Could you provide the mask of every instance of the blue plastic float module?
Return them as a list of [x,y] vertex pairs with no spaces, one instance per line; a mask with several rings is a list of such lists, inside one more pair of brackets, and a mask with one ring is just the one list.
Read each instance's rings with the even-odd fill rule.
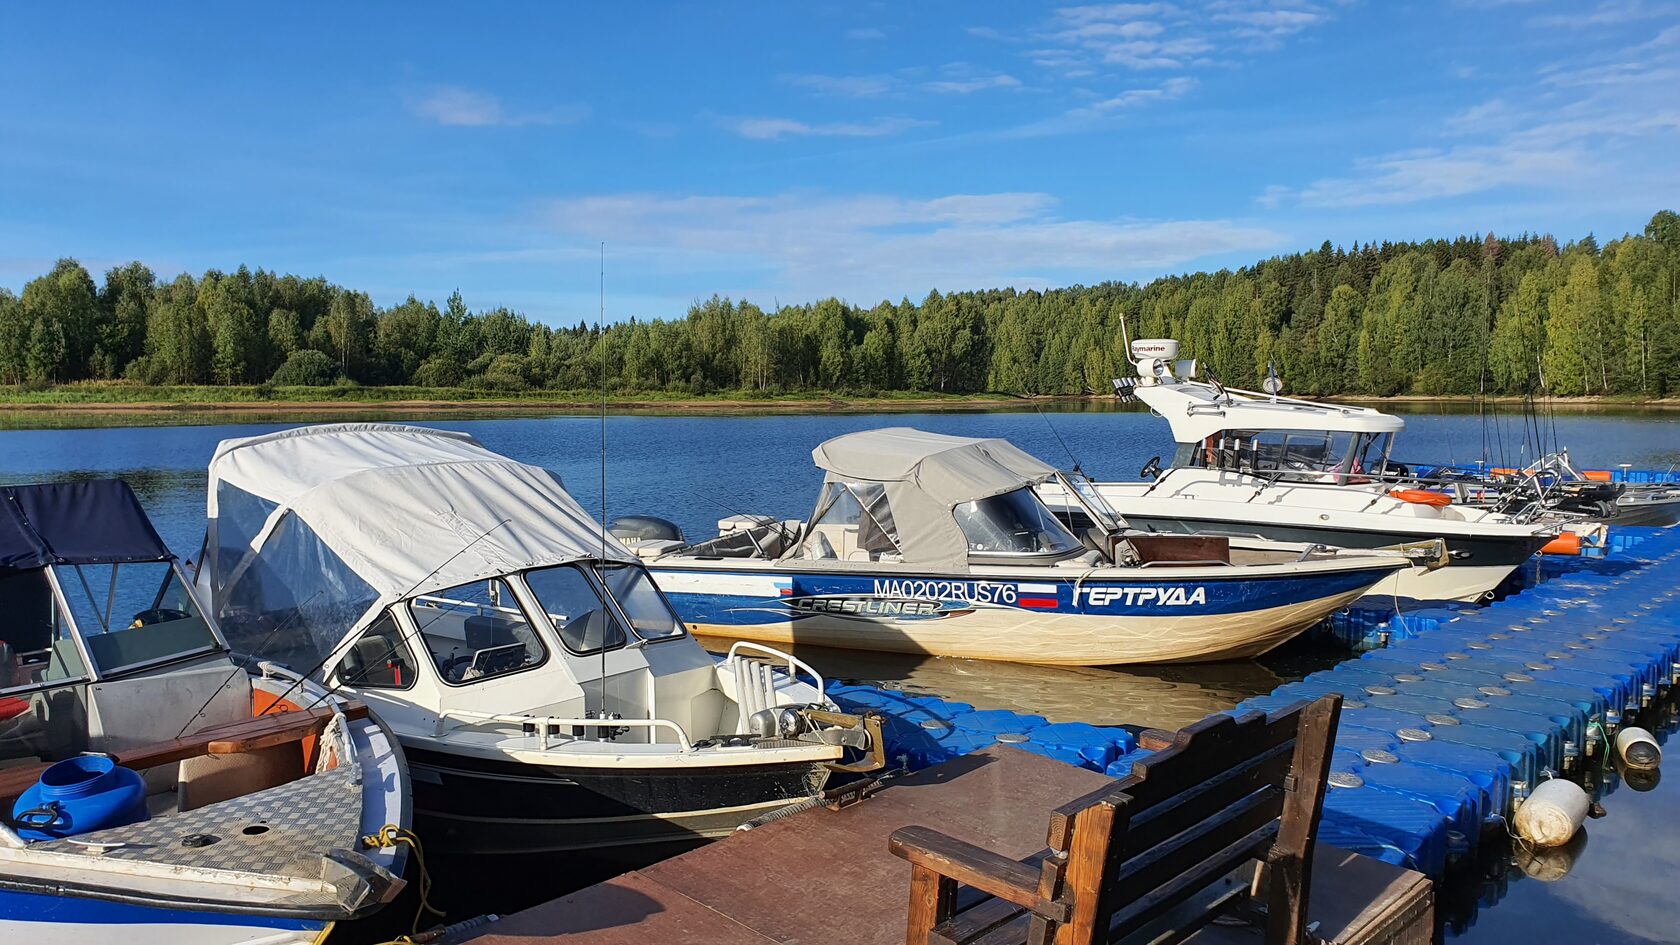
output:
[[827,695],[847,711],[876,711],[884,717],[883,734],[889,759],[902,759],[912,770],[934,765],[1000,742],[1095,771],[1104,771],[1116,759],[1137,747],[1134,734],[1123,728],[1091,725],[1079,722],[1049,724],[1043,717],[1002,710],[976,710],[972,705],[869,686],[830,683]]
[[[1395,616],[1378,608],[1341,615],[1342,635],[1354,642],[1381,639],[1387,647],[1243,702],[1231,712],[1274,712],[1332,691],[1344,695],[1344,710],[1331,762],[1341,784],[1328,790],[1320,840],[1439,876],[1451,855],[1471,849],[1483,830],[1509,816],[1512,804],[1564,761],[1566,743],[1580,751],[1589,735],[1615,723],[1652,688],[1680,683],[1680,607],[1658,612],[1643,603],[1674,588],[1680,531],[1617,529],[1608,559],[1544,559],[1538,583],[1525,578],[1522,592],[1481,609],[1455,605]],[[1150,755],[1126,729],[1069,723],[870,687],[830,685],[830,694],[843,708],[882,712],[889,754],[920,768],[1000,741],[1121,778]]]

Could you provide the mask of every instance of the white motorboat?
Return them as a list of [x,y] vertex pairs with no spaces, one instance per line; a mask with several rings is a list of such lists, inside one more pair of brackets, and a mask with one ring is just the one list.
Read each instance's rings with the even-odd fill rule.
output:
[[272,667],[248,667],[235,660],[126,484],[118,480],[7,487],[0,494],[0,718],[0,898],[0,942],[48,945],[103,941],[157,945],[318,943],[335,925],[367,917],[387,905],[404,884],[411,810],[406,766],[400,748],[368,708]]
[[[1253,537],[1353,548],[1378,548],[1435,538],[1446,540],[1450,561],[1443,569],[1399,571],[1370,589],[1372,594],[1418,601],[1440,600],[1477,601],[1487,598],[1507,576],[1560,532],[1556,524],[1524,520],[1452,501],[1451,494],[1426,489],[1395,489],[1383,480],[1393,439],[1404,427],[1403,419],[1368,408],[1336,405],[1226,388],[1213,379],[1197,381],[1194,361],[1178,361],[1176,340],[1135,340],[1130,347],[1138,376],[1115,381],[1121,397],[1140,399],[1169,423],[1178,448],[1164,469],[1157,455],[1140,472],[1140,482],[1098,482],[1097,492],[1131,527],[1157,533]],[[1073,515],[1078,504],[1053,482],[1040,491],[1051,507]]]
[[1433,541],[1409,552],[1341,551],[1313,546],[1125,534],[1093,492],[1082,490],[1085,511],[1099,523],[1082,538],[1063,525],[1036,496],[1032,488],[1053,479],[1073,491],[1082,485],[1002,440],[955,437],[899,428],[855,433],[825,441],[812,454],[825,475],[815,510],[805,523],[743,518],[724,522],[733,529],[709,541],[641,540],[633,544],[694,633],[756,641],[1064,665],[1100,665],[1246,658],[1266,653],[1398,571],[1425,568],[1441,548]]
[[[199,583],[234,642],[370,703],[391,726],[410,758],[421,828],[429,845],[481,855],[628,847],[721,836],[744,822],[819,795],[834,770],[864,770],[882,760],[860,719],[832,713],[819,676],[798,660],[765,647],[743,644],[718,662],[695,643],[640,563],[573,500],[553,473],[494,454],[465,434],[401,425],[344,423],[222,442],[210,464],[209,527]],[[867,748],[876,753],[857,763],[845,758]]]

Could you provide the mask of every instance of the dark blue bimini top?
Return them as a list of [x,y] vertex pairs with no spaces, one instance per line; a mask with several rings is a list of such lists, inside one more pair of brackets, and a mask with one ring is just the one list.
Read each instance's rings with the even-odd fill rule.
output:
[[156,532],[127,483],[116,478],[68,483],[0,487],[0,569],[31,569],[53,564],[102,564],[169,560],[173,557]]

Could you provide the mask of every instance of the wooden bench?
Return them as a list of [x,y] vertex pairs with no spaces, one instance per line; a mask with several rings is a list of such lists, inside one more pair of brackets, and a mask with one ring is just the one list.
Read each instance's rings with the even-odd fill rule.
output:
[[[907,945],[1029,942],[1035,945],[1083,945],[1119,941],[1147,929],[1155,938],[1161,919],[1182,910],[1252,860],[1261,863],[1248,911],[1263,902],[1268,945],[1299,945],[1308,941],[1306,910],[1314,834],[1320,814],[1341,698],[1331,694],[1311,703],[1299,703],[1270,718],[1260,713],[1212,716],[1176,733],[1170,746],[1134,766],[1134,773],[1061,806],[1051,813],[1046,851],[1019,861],[923,827],[907,826],[891,834],[889,849],[912,864]],[[1216,916],[1204,907],[1193,917],[1174,922],[1169,939],[1186,937]]]
[[[116,764],[136,770],[151,768],[205,755],[225,755],[257,751],[319,735],[334,714],[331,707],[323,706],[303,711],[274,712],[211,727],[191,735],[131,748],[115,753]],[[0,770],[0,801],[13,799],[35,784],[51,762]],[[348,721],[355,721],[367,717],[368,707],[359,701],[352,701],[341,707]]]

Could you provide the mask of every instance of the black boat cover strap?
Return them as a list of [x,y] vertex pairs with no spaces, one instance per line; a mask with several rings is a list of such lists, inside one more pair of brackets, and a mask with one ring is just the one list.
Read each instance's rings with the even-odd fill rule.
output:
[[55,564],[101,564],[172,560],[172,556],[126,482],[114,478],[66,483],[24,485],[0,487],[0,570],[24,570]]

